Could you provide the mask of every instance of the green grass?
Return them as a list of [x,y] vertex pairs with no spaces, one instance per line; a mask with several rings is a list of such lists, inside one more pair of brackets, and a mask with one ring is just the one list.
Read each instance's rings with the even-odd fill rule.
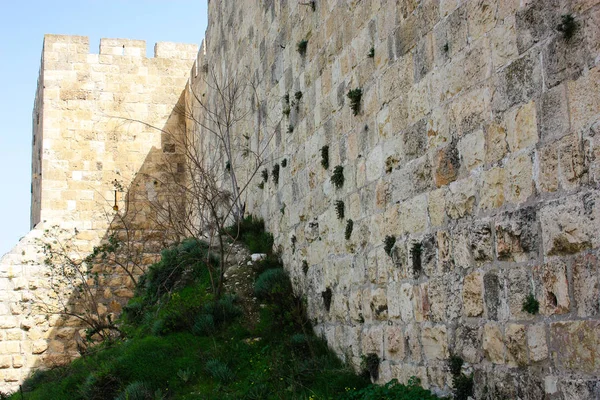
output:
[[[211,292],[205,260],[209,259],[206,246],[198,241],[187,241],[164,252],[161,261],[153,265],[138,287],[135,296],[125,309],[119,324],[128,337],[120,341],[100,344],[90,353],[66,366],[34,374],[23,386],[24,399],[80,400],[99,399],[249,399],[396,399],[434,399],[431,394],[417,386],[388,385],[382,388],[371,385],[367,377],[356,374],[330,351],[324,341],[314,335],[305,311],[305,301],[293,293],[288,275],[284,271],[278,258],[272,254],[258,266],[254,289],[256,296],[261,299],[260,320],[249,331],[236,296],[226,294],[217,301]],[[240,235],[253,240],[265,234],[260,220],[250,219],[241,223]],[[21,394],[15,393],[10,399],[21,399]]]

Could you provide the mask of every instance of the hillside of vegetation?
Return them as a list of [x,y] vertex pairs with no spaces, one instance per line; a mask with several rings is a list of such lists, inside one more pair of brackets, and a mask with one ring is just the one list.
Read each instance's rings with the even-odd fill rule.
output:
[[[342,363],[320,338],[316,337],[306,316],[303,299],[294,294],[289,278],[272,248],[273,237],[265,232],[263,222],[248,217],[239,228],[240,243],[232,244],[223,294],[216,295],[207,264],[216,261],[205,243],[191,239],[163,251],[161,260],[151,266],[139,282],[135,295],[125,309],[119,323],[121,337],[94,346],[71,364],[35,373],[11,399],[93,400],[98,399],[136,400],[141,399],[346,399],[431,399],[438,398],[414,383],[404,386],[393,381],[383,386],[371,385],[369,375],[376,373],[379,359],[366,359],[361,375]],[[262,261],[250,262],[250,252],[268,254]]]

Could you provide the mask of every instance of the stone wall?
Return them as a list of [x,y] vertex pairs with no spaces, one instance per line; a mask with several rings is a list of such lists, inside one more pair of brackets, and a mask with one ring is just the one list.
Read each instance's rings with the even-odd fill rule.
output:
[[[247,135],[252,150],[268,147],[266,169],[281,165],[278,185],[271,179],[260,189],[260,173],[246,198],[248,212],[263,216],[275,236],[297,291],[305,296],[317,330],[340,355],[358,367],[362,355],[373,353],[380,357],[380,382],[417,376],[424,386],[447,394],[452,384],[446,361],[452,353],[466,360],[466,373],[474,373],[477,398],[578,399],[595,398],[599,394],[600,276],[598,257],[600,205],[599,123],[600,109],[600,5],[595,0],[549,1],[486,0],[316,1],[314,11],[308,2],[270,0],[245,2],[211,1],[205,46],[194,68],[191,88],[214,97],[204,81],[212,68],[220,78],[248,71],[264,107],[249,101],[246,106],[253,116],[238,126],[239,135]],[[346,93],[354,88],[362,88],[360,111],[354,116]],[[577,26],[569,40],[558,26],[571,14]],[[522,310],[528,294],[540,301],[536,316]],[[330,180],[335,166],[343,167],[344,184],[338,190]],[[294,99],[298,91],[303,95],[286,117],[284,95]],[[328,145],[329,168],[321,166],[321,149]],[[385,237],[396,238],[388,256],[384,248]],[[344,218],[338,220],[335,204],[344,203]],[[350,218],[354,225],[349,240],[344,235]],[[307,40],[306,55],[299,54],[298,43]]]
[[[0,391],[12,391],[36,368],[50,367],[76,356],[85,334],[80,320],[47,314],[44,309],[59,304],[79,308],[68,287],[57,297],[51,269],[44,265],[43,242],[55,239],[54,232],[71,244],[68,256],[84,257],[106,237],[109,225],[127,221],[136,232],[157,230],[146,202],[160,194],[161,188],[155,177],[177,156],[165,131],[183,130],[182,120],[174,110],[180,102],[198,46],[157,42],[154,58],[147,58],[145,41],[118,39],[101,39],[99,54],[90,54],[88,37],[46,35],[33,115],[32,199],[32,231],[0,260]],[[132,294],[132,281],[119,272],[102,270],[97,306],[100,314],[119,314],[122,305]],[[112,210],[115,203],[115,179],[119,187],[116,200],[118,211]],[[160,248],[162,237],[151,245]]]

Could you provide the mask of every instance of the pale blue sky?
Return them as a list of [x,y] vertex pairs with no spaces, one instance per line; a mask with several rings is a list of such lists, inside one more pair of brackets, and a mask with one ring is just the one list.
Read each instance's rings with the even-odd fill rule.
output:
[[166,41],[201,44],[207,24],[207,0],[22,0],[18,1],[3,1],[0,16],[0,239],[0,257],[14,246],[19,239],[29,231],[31,159],[31,117],[44,33],[67,34],[89,36],[91,52],[98,53],[99,38],[125,38],[145,40],[151,57],[155,41]]

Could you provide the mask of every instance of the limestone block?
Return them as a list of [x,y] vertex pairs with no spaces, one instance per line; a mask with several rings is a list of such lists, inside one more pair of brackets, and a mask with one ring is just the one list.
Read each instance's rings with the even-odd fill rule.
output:
[[[542,73],[540,64],[539,51],[534,49],[521,58],[515,60],[502,70],[495,75],[494,90],[492,98],[492,107],[494,111],[504,111],[515,105],[526,102],[540,93],[542,89]],[[520,38],[518,32],[516,37]]]
[[428,294],[430,305],[430,317],[433,322],[443,322],[446,318],[447,309],[446,302],[446,281],[442,278],[434,278],[429,280]]
[[419,233],[424,231],[427,227],[427,198],[425,194],[423,195],[417,196],[407,201],[400,204],[399,211],[400,233]]
[[495,227],[496,235],[496,253],[499,260],[506,260],[523,261],[537,256],[539,245],[537,223],[537,213],[535,208],[531,207],[526,207],[513,212],[503,214],[501,219],[497,219]]
[[598,339],[600,336],[600,322],[596,321],[562,321],[550,323],[550,344],[554,353],[554,359],[558,366],[574,371],[578,371],[597,374],[600,369],[600,360],[596,356],[599,344]]
[[473,363],[477,363],[481,361],[482,353],[481,351],[482,347],[482,336],[483,328],[477,326],[473,326],[465,324],[461,324],[457,328],[455,336],[455,353],[463,358],[466,362]]
[[429,192],[428,197],[428,211],[430,222],[433,227],[437,227],[443,225],[445,221],[445,189],[437,189]]
[[[501,20],[499,19],[496,25],[492,30],[490,34],[491,47],[492,51],[492,64],[495,70],[509,62],[513,59],[517,58],[518,54],[517,41],[515,25],[515,19],[514,15],[510,15]],[[503,2],[499,4],[500,8],[504,2]]]
[[380,325],[374,325],[368,328],[364,328],[361,336],[362,338],[361,345],[362,343],[362,354],[368,354],[372,353],[377,354],[380,358],[383,357],[383,327]]
[[488,320],[499,320],[501,311],[500,308],[503,300],[501,297],[504,291],[504,285],[499,278],[497,271],[491,271],[486,273],[483,278],[484,286],[484,297]]
[[535,145],[538,141],[538,131],[536,119],[536,105],[534,101],[530,101],[530,102],[520,107],[508,111],[505,116],[507,129],[507,141],[511,152],[515,152],[522,149]]
[[437,187],[445,186],[457,179],[460,166],[460,158],[458,149],[456,143],[452,142],[440,150],[436,154],[434,164],[434,177]]
[[539,151],[539,162],[538,175],[536,181],[539,189],[544,192],[555,192],[558,188],[558,179],[559,175],[558,166],[558,148],[555,143],[552,143],[543,147]]
[[517,324],[508,324],[505,329],[506,355],[508,366],[523,366],[528,363],[526,329],[525,325]]
[[409,360],[419,363],[422,359],[422,350],[420,338],[420,324],[412,323],[407,326],[405,332],[406,340],[408,345],[407,349]]
[[12,367],[15,368],[20,368],[24,366],[25,362],[25,358],[21,355],[13,355],[12,358]]
[[560,23],[560,10],[558,6],[558,2],[553,2],[543,3],[533,2],[516,11],[516,23],[519,53],[522,54],[528,49],[536,43],[542,41],[550,35],[554,33],[554,27]]
[[375,319],[382,320],[387,320],[388,315],[388,311],[387,296],[385,289],[381,288],[377,288],[372,292],[371,297],[370,304],[371,314]]
[[421,329],[421,341],[423,348],[423,353],[428,361],[437,360],[443,360],[449,358],[447,334],[445,325],[437,325],[433,326],[426,326]]
[[449,187],[446,197],[447,215],[453,219],[459,219],[471,215],[474,211],[478,189],[477,184],[477,180],[471,176],[471,177],[452,183]]
[[570,305],[569,290],[566,272],[566,266],[563,261],[558,260],[554,260],[541,266],[537,266],[533,268],[534,278],[538,283],[538,290],[540,294],[538,300],[540,303],[540,312],[545,315],[559,314],[563,314],[570,311]]
[[600,295],[599,268],[600,264],[597,255],[593,254],[587,254],[576,257],[572,267],[573,279],[573,292],[577,310],[577,315],[581,317],[588,317],[597,315],[600,311]]
[[506,200],[513,203],[518,204],[525,202],[534,192],[533,177],[533,165],[531,157],[529,154],[521,154],[511,157],[506,164],[506,180],[507,184],[506,189]]
[[574,254],[587,248],[598,246],[597,226],[594,221],[598,214],[597,199],[598,193],[592,192],[579,197],[572,196],[550,203],[540,210],[540,219],[544,251],[546,255]]
[[497,5],[496,1],[486,0],[474,2],[468,4],[468,23],[469,35],[473,40],[478,38],[491,30],[496,25],[496,13]]
[[464,277],[463,292],[462,294],[463,298],[463,311],[467,317],[475,317],[480,316],[483,312],[483,283],[482,274],[479,272],[475,272]]
[[539,124],[538,126],[539,134],[542,140],[550,140],[562,137],[569,129],[569,118],[567,106],[566,85],[559,85],[543,93],[540,100],[536,103],[537,107],[537,112]]
[[511,268],[508,272],[508,302],[511,318],[517,320],[531,319],[533,316],[525,311],[523,311],[523,305],[527,296],[530,295],[535,295],[531,286],[531,278],[529,275],[527,268],[519,267],[515,268]]
[[590,70],[588,74],[582,76],[575,81],[571,81],[567,82],[567,94],[569,107],[570,123],[571,129],[576,132],[589,126],[600,109],[600,94],[599,90],[600,82],[600,68],[596,67]]
[[385,327],[385,358],[391,360],[398,361],[402,361],[405,356],[405,339],[404,332],[402,327],[397,325],[389,325]]
[[535,362],[545,360],[548,356],[548,350],[546,336],[546,327],[542,324],[537,324],[533,325],[530,325],[527,330],[527,343],[529,350],[529,355],[531,360]]
[[559,160],[559,178],[560,186],[564,189],[571,190],[579,186],[585,180],[585,176],[587,172],[586,158],[584,152],[583,145],[580,141],[577,135],[570,135],[561,139],[558,144]]
[[478,167],[485,161],[485,139],[483,131],[480,129],[463,137],[458,144],[459,153],[461,158],[461,165],[468,171]]
[[504,355],[505,349],[501,330],[496,324],[492,323],[488,323],[484,326],[483,335],[483,348],[486,359],[495,364],[504,364]]

